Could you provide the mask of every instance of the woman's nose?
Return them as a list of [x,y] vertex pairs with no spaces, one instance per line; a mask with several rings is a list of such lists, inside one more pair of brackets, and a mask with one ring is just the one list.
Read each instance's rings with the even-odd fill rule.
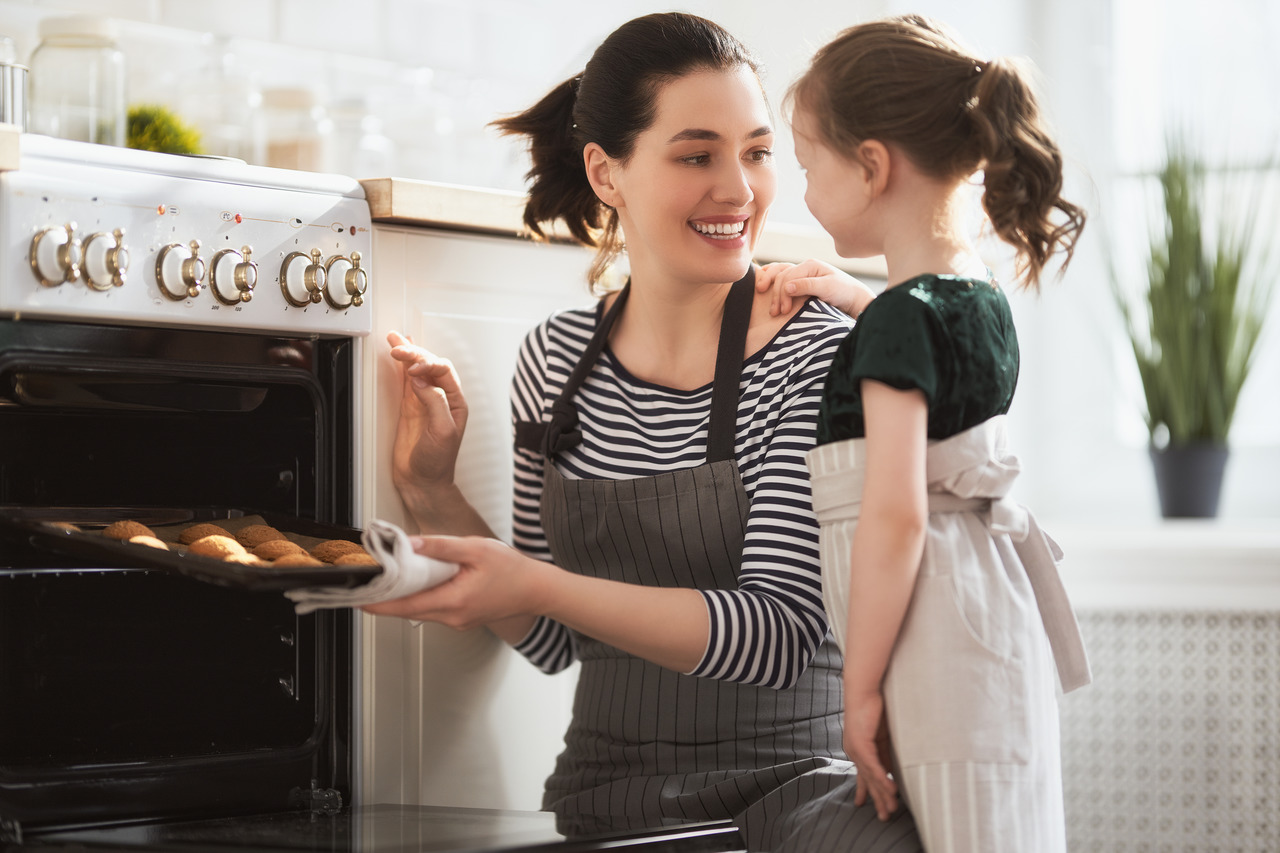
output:
[[731,204],[737,206],[743,206],[752,200],[754,196],[754,191],[751,185],[746,171],[741,164],[735,162],[724,166],[716,176],[716,182],[712,191],[712,200],[720,203]]

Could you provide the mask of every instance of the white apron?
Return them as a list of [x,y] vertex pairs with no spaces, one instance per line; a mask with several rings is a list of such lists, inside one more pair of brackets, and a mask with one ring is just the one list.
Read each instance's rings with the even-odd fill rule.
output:
[[[899,784],[929,853],[1053,852],[1066,850],[1055,681],[1060,680],[1064,693],[1090,682],[1091,676],[1076,620],[1056,568],[1062,551],[1039,527],[1030,512],[1006,497],[1020,467],[1008,450],[1005,416],[999,416],[928,447],[926,462],[929,516],[923,555],[913,595],[886,673],[883,689]],[[824,603],[833,635],[843,651],[846,637],[851,546],[860,511],[865,471],[865,439],[852,439],[819,446],[807,454],[820,537]]]

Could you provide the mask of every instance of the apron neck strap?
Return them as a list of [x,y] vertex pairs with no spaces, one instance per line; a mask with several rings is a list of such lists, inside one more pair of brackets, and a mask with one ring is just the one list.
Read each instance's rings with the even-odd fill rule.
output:
[[[755,271],[752,265],[743,278],[733,284],[725,302],[719,338],[709,426],[707,462],[714,462],[734,458],[738,399],[746,339],[754,298]],[[628,299],[630,288],[629,280],[602,319],[581,357],[551,408],[551,419],[545,424],[517,424],[517,444],[540,450],[547,458],[577,445],[581,439],[577,412],[572,400],[590,373],[607,343],[612,327]]]
[[754,266],[750,266],[746,275],[732,286],[725,302],[718,346],[709,425],[707,461],[711,463],[734,458],[740,384],[746,341],[754,299],[755,279]]

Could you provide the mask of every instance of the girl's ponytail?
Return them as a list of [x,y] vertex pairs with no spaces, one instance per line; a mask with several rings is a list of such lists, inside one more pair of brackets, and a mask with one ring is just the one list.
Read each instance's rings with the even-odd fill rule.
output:
[[1063,169],[1061,153],[1044,126],[1027,76],[1010,60],[981,61],[943,24],[918,15],[903,15],[850,27],[817,52],[806,72],[793,86],[787,98],[815,118],[822,138],[833,150],[851,155],[863,141],[872,139],[900,146],[920,170],[943,180],[964,180],[982,168],[985,182],[984,206],[998,236],[1012,244],[1018,255],[1018,274],[1022,283],[1033,288],[1052,254],[1062,251],[1068,264],[1085,221],[1084,210],[1062,199]]
[[1086,217],[1082,209],[1062,198],[1063,162],[1059,149],[1042,123],[1035,96],[1025,73],[1010,59],[996,59],[977,66],[975,93],[970,112],[978,154],[984,170],[983,205],[997,235],[1016,249],[1019,279],[1033,288],[1054,252],[1064,252],[1063,269],[1068,265]]

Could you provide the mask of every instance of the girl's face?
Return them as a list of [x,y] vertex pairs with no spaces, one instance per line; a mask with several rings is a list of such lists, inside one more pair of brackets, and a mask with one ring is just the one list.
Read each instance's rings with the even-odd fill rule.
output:
[[676,280],[698,283],[735,281],[746,272],[776,192],[776,176],[772,153],[773,132],[768,109],[757,78],[748,67],[729,71],[703,71],[686,75],[661,86],[654,124],[638,137],[633,155],[625,165],[615,165],[612,175],[617,194],[614,200],[620,218],[633,271],[642,267]]
[[798,105],[791,121],[797,162],[805,172],[807,185],[804,198],[807,206],[822,227],[833,237],[837,253],[844,257],[865,257],[881,253],[872,229],[874,224],[865,214],[872,201],[868,171],[861,163],[834,150],[821,141],[811,115]]

